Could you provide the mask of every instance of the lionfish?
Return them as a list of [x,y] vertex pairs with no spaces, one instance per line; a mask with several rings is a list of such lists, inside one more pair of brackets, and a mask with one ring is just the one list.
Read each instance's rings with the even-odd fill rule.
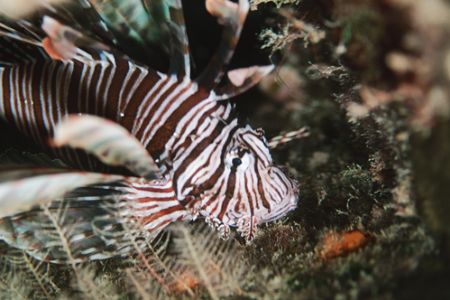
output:
[[[170,223],[203,218],[224,237],[230,235],[230,227],[235,227],[242,237],[249,241],[255,236],[257,225],[277,219],[296,207],[298,199],[298,184],[273,162],[269,150],[283,141],[283,136],[267,141],[261,129],[254,130],[238,118],[234,105],[228,99],[247,90],[272,70],[272,66],[255,66],[227,71],[249,9],[249,1],[205,0],[207,10],[223,27],[223,36],[216,52],[199,76],[191,79],[191,62],[181,0],[86,1],[77,0],[65,5],[47,5],[37,18],[10,20],[3,18],[0,24],[0,115],[34,143],[64,162],[64,166],[3,166],[0,177],[0,239],[12,246],[23,250],[38,259],[53,262],[64,262],[69,258],[75,262],[100,259],[129,253],[133,248],[128,241],[131,228],[140,227],[143,236],[131,238],[143,245],[140,240],[152,240]],[[166,74],[155,70],[147,63],[153,54],[152,47],[159,44],[170,56],[170,67]],[[117,173],[99,171],[106,165],[116,166]],[[161,46],[161,41],[171,42]]]

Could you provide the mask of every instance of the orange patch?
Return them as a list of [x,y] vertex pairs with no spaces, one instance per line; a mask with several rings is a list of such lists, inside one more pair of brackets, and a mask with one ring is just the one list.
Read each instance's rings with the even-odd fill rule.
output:
[[200,284],[200,280],[195,275],[188,271],[186,271],[178,277],[180,279],[169,286],[169,290],[174,294],[180,294],[184,293],[188,291],[188,289],[192,290],[199,286]]
[[324,259],[328,259],[336,257],[345,255],[349,253],[357,250],[366,245],[369,239],[365,234],[358,230],[346,232],[341,233],[337,232],[330,232],[324,235],[320,244],[320,248],[319,252],[320,256]]
[[53,59],[58,60],[63,60],[63,58],[61,54],[56,50],[50,38],[49,37],[45,37],[42,42],[43,48],[48,55]]

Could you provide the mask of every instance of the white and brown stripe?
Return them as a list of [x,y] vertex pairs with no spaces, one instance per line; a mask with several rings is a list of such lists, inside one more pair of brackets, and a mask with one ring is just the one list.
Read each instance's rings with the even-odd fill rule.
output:
[[[163,171],[164,182],[137,182],[128,180],[121,190],[125,196],[121,200],[129,200],[123,211],[125,215],[133,215],[150,232],[155,232],[174,221],[187,219],[201,215],[225,234],[229,233],[228,226],[237,226],[247,239],[253,238],[256,224],[276,219],[296,206],[298,190],[295,181],[291,180],[277,167],[273,165],[267,142],[260,133],[239,122],[233,105],[222,99],[244,89],[229,84],[230,91],[221,89],[218,96],[215,90],[234,51],[248,8],[248,1],[240,0],[238,4],[233,4],[231,13],[224,22],[224,38],[219,50],[199,78],[191,80],[187,40],[180,10],[174,14],[173,25],[178,25],[178,45],[183,47],[173,49],[171,67],[168,74],[164,74],[132,61],[124,56],[101,51],[86,52],[79,49],[75,58],[68,61],[55,61],[44,55],[39,55],[22,63],[0,66],[0,77],[1,93],[0,110],[1,116],[38,144],[45,146],[57,123],[70,114],[93,114],[112,120],[126,128],[139,140]],[[71,164],[88,169],[97,169],[98,160],[65,148],[51,148],[55,154]],[[244,77],[242,81],[246,89],[256,82],[268,68],[250,71],[238,71]],[[224,1],[208,0],[208,4],[217,7],[208,9],[221,20],[220,7]],[[173,8],[181,10],[181,2],[175,1]]]

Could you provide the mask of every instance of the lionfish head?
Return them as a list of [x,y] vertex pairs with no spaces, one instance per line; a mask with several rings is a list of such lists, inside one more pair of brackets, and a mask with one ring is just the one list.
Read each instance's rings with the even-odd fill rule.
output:
[[[296,181],[288,177],[281,167],[274,165],[264,133],[261,129],[253,130],[249,125],[235,131],[221,147],[216,147],[215,153],[210,153],[212,158],[206,165],[200,156],[193,161],[191,166],[196,169],[190,183],[194,186],[190,193],[197,200],[194,200],[196,212],[206,218],[207,222],[217,228],[222,235],[226,236],[229,232],[229,227],[236,227],[240,234],[248,240],[252,239],[256,232],[257,225],[278,219],[297,206],[298,196],[298,185]],[[195,165],[203,167],[197,169]]]

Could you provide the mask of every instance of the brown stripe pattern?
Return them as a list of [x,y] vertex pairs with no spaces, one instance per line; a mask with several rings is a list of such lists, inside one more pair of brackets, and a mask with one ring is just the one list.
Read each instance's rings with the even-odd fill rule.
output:
[[[149,231],[186,217],[186,212],[192,217],[202,216],[225,236],[229,233],[229,226],[235,226],[249,240],[254,236],[257,224],[276,219],[296,207],[298,190],[296,182],[292,180],[272,162],[268,143],[260,132],[238,122],[234,106],[224,97],[244,90],[231,84],[229,92],[222,89],[217,93],[216,89],[234,52],[249,7],[248,0],[240,0],[237,4],[229,1],[207,0],[208,9],[224,26],[224,37],[215,56],[199,78],[191,79],[187,39],[185,32],[180,1],[173,1],[170,26],[176,29],[177,45],[183,45],[183,49],[173,49],[171,53],[172,63],[168,74],[160,73],[119,54],[96,50],[95,55],[80,49],[74,59],[63,61],[55,61],[43,55],[22,63],[0,66],[0,82],[1,90],[0,115],[39,145],[46,147],[48,138],[52,136],[55,125],[69,114],[91,114],[104,117],[120,124],[130,131],[144,146],[162,170],[167,190],[166,196],[160,197],[167,200],[168,206],[156,205],[152,196],[148,206],[131,208],[144,220]],[[69,149],[52,147],[54,154],[75,165],[94,170],[97,162]],[[242,80],[246,88],[255,83],[264,71],[238,72],[248,77]],[[151,185],[140,187],[138,195],[145,194],[145,188],[151,189]]]

